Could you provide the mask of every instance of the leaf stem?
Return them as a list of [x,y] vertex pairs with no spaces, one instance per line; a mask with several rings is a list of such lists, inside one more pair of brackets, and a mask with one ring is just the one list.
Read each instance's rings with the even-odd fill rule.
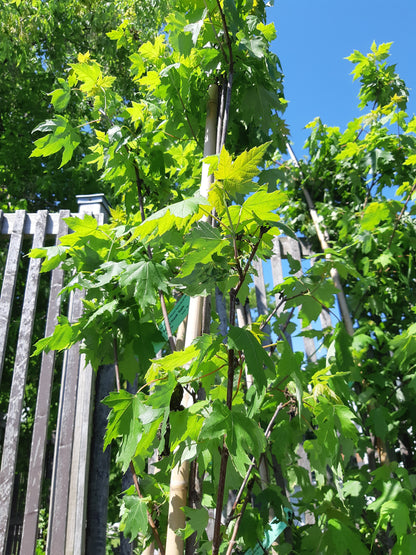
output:
[[176,343],[172,333],[165,301],[162,291],[159,291],[159,295],[160,299],[162,312],[167,334],[170,347],[172,352],[176,351]]
[[[235,538],[236,538],[240,523],[242,517],[244,513],[250,497],[249,492],[245,497],[241,511],[238,516],[236,520],[227,550],[226,555],[231,555],[233,547],[235,543]],[[250,493],[251,488],[250,483],[248,488]]]
[[260,229],[259,239],[257,243],[253,247],[245,266],[243,270],[242,278],[237,285],[235,290],[236,297],[241,287],[250,268],[252,262],[260,245],[263,235],[267,232],[269,228],[263,225]]

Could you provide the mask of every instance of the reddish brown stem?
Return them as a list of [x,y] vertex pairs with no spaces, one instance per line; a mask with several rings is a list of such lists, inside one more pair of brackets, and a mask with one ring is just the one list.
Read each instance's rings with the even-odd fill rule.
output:
[[[152,530],[154,537],[159,549],[161,555],[165,555],[165,550],[160,538],[156,525],[151,515],[147,508],[147,514],[148,522]],[[134,485],[138,496],[142,499],[143,497],[141,493],[136,472],[135,471],[133,461],[131,461],[129,467],[133,480]]]
[[229,453],[224,440],[221,455],[221,460],[219,481],[218,488],[216,510],[214,528],[213,542],[212,547],[213,551],[212,552],[213,555],[218,555],[221,542],[221,520],[223,505],[225,485],[225,481],[227,465],[228,461]]

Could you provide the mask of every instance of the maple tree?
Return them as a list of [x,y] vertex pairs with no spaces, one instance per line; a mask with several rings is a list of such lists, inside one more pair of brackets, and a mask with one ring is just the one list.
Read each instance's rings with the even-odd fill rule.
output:
[[[99,227],[93,217],[66,219],[73,233],[63,238],[60,246],[32,251],[32,256],[45,257],[44,272],[60,264],[74,276],[64,290],[85,289],[84,315],[72,326],[63,317],[52,336],[39,341],[37,349],[64,349],[81,339],[89,362],[99,371],[100,365],[114,362],[119,386],[105,401],[111,409],[105,442],[118,444],[117,459],[122,471],[131,468],[139,481],[124,494],[120,528],[143,548],[154,540],[164,553],[171,471],[188,461],[202,491],[192,507],[184,507],[185,526],[173,532],[187,540],[187,549],[203,553],[223,553],[254,548],[276,519],[284,524],[279,537],[279,553],[411,553],[415,549],[414,500],[415,471],[412,400],[414,392],[415,332],[413,303],[415,282],[414,265],[415,120],[404,112],[408,94],[404,83],[388,63],[389,45],[373,45],[368,56],[354,51],[350,59],[361,82],[360,106],[371,111],[350,123],[345,132],[312,121],[308,160],[282,162],[281,153],[286,151],[287,130],[281,116],[285,105],[279,61],[268,47],[275,35],[274,24],[266,24],[264,2],[181,2],[168,12],[162,33],[132,52],[125,41],[123,23],[109,35],[129,52],[132,87],[128,100],[117,92],[115,80],[89,52],[80,53],[50,98],[57,114],[36,129],[44,134],[35,140],[34,158],[59,153],[62,167],[70,162],[84,132],[92,143],[83,163],[94,166],[119,202],[109,223]],[[295,237],[298,231],[310,239],[317,254],[313,267],[301,277],[293,260],[291,275],[269,295],[281,294],[286,311],[278,318],[260,316],[252,325],[236,327],[236,306],[250,295],[254,258],[270,259],[273,238],[280,231]],[[342,321],[325,329],[300,331],[321,342],[328,353],[312,361],[293,351],[282,330],[288,331],[287,316],[299,307],[304,329],[334,304],[337,291],[330,276],[334,267],[342,278],[353,327],[350,331]],[[201,325],[201,334],[180,351],[181,332],[171,328],[167,314],[183,296],[206,298],[209,326]],[[200,189],[208,88],[218,88],[216,154],[204,158],[206,175],[213,175],[207,196]],[[81,96],[89,110],[80,128],[65,108]],[[331,247],[322,250],[305,193],[320,217]],[[129,394],[122,385],[138,376],[138,392]],[[267,323],[272,325],[272,349],[263,347]],[[155,474],[148,473],[147,458],[159,453]],[[216,510],[213,535],[206,532],[211,508]],[[298,464],[300,448],[306,453],[310,469]],[[219,318],[222,297],[228,312],[227,320]],[[385,197],[385,187],[394,187],[398,198]],[[232,508],[223,509],[231,491],[235,496]],[[273,474],[265,483],[262,460]]]

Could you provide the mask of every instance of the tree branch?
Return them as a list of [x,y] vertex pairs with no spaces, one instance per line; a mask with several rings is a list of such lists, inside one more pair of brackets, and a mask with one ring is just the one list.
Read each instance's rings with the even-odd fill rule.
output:
[[259,239],[258,241],[254,246],[252,250],[244,268],[242,277],[237,285],[235,289],[235,295],[237,295],[242,285],[250,267],[256,253],[261,243],[262,237],[268,230],[269,228],[263,225],[260,229]]
[[224,440],[221,455],[220,473],[219,478],[215,518],[213,539],[212,546],[212,555],[218,555],[221,541],[221,520],[223,504],[225,485],[226,470],[228,461],[229,453]]
[[[248,490],[249,490],[245,498],[241,511],[238,516],[234,527],[233,530],[227,550],[226,555],[231,555],[233,547],[235,543],[235,538],[236,538],[240,523],[242,517],[244,513],[250,497],[249,492],[250,494],[251,488],[249,483]],[[254,481],[251,482],[254,484]]]

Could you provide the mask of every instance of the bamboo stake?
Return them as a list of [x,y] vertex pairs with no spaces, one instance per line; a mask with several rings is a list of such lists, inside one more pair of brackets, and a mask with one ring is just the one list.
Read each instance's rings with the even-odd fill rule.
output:
[[[184,540],[175,533],[177,529],[185,527],[185,515],[182,509],[186,504],[187,498],[189,471],[189,462],[185,461],[174,469],[171,474],[167,537],[166,542],[166,555],[184,555]],[[218,89],[216,85],[211,85],[208,90],[209,98],[207,106],[207,113],[204,146],[204,157],[216,154],[216,132],[218,97]],[[190,301],[185,341],[185,349],[202,333],[203,306],[204,297],[192,297]],[[209,168],[208,164],[203,164],[200,191],[201,195],[207,198],[214,177],[208,174]],[[192,398],[185,390],[182,404],[186,407],[192,405]],[[208,217],[203,217],[207,221]]]
[[[353,325],[343,289],[340,276],[338,270],[335,268],[331,268],[330,273],[332,279],[335,286],[339,291],[337,297],[340,309],[341,315],[348,333],[351,337],[354,334]],[[303,185],[302,188],[309,211],[323,251],[329,248],[329,236],[325,226],[321,227],[316,209],[308,190]],[[290,156],[294,164],[297,168],[301,168],[299,162],[290,145],[287,142],[287,148]],[[326,256],[327,260],[331,258],[328,253]]]

